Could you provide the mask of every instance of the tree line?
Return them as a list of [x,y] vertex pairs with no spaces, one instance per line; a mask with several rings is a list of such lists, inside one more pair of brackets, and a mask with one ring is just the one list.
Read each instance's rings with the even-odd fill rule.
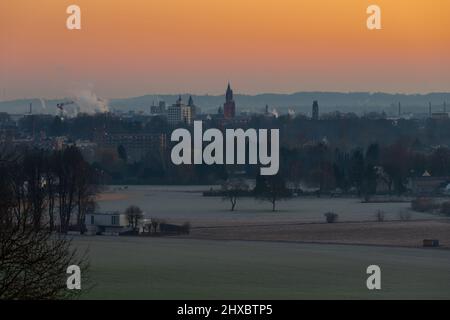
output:
[[401,195],[407,191],[408,178],[421,176],[427,172],[433,176],[450,177],[450,149],[445,146],[438,146],[429,151],[423,151],[401,143],[397,143],[390,145],[381,145],[377,143],[370,144],[367,148],[357,147],[350,150],[344,150],[337,148],[332,148],[328,143],[320,142],[296,148],[282,150],[282,162],[281,167],[287,180],[299,189],[301,185],[309,185],[317,188],[319,193],[339,189],[344,193],[355,193],[359,196],[369,196],[379,192],[382,183],[384,185],[385,193]]
[[50,230],[65,233],[72,229],[76,229],[82,233],[86,214],[93,211],[96,205],[95,196],[100,190],[100,175],[97,170],[85,161],[79,149],[74,146],[70,146],[61,150],[50,151],[39,149],[27,149],[9,151],[10,160],[3,163],[4,177],[2,183],[7,185],[10,191],[10,197],[14,200],[12,209],[16,217],[22,217],[24,221],[31,223],[36,229],[46,225]]
[[[314,194],[318,196],[339,192],[343,194],[352,194],[369,200],[371,196],[378,194],[401,195],[407,192],[408,178],[419,177],[427,173],[433,176],[444,177],[450,177],[450,149],[444,146],[437,146],[430,152],[424,152],[400,143],[381,147],[378,143],[372,143],[365,149],[358,147],[348,150],[342,150],[338,148],[333,148],[327,143],[322,141],[290,149],[282,148],[280,156],[281,161],[279,174],[272,176],[260,176],[256,170],[248,170],[247,175],[239,177],[230,172],[223,181],[219,192],[205,192],[206,195],[220,195],[226,200],[230,202],[231,212],[235,210],[239,198],[246,197],[253,197],[257,199],[270,202],[274,211],[279,200],[288,199],[294,194]],[[256,179],[255,187],[251,188],[247,182],[251,172]]]
[[0,161],[0,299],[47,299],[68,298],[78,294],[66,289],[66,269],[71,265],[78,265],[84,273],[88,266],[87,256],[73,248],[70,238],[65,234],[73,228],[82,231],[86,214],[95,208],[95,195],[99,189],[98,176],[91,166],[85,162],[79,150],[73,146],[62,150],[50,151],[35,149],[19,149],[1,146]]
[[[334,187],[343,190],[357,190],[358,194],[369,193],[373,189],[374,169],[367,168],[371,161],[385,170],[380,179],[385,180],[391,192],[402,193],[405,185],[405,176],[422,174],[426,169],[433,175],[449,175],[438,158],[449,152],[445,146],[450,145],[450,120],[435,120],[431,119],[413,120],[389,120],[382,114],[369,114],[359,117],[353,114],[333,113],[321,115],[321,121],[313,121],[301,115],[295,117],[283,116],[276,118],[257,115],[251,115],[247,122],[231,123],[226,127],[236,127],[260,129],[280,128],[281,159],[292,176],[301,175],[303,182],[309,184],[318,184],[320,190],[328,190]],[[170,146],[165,151],[157,148],[148,151],[141,159],[127,160],[127,146],[119,146],[108,149],[97,148],[93,165],[107,177],[110,184],[211,184],[228,178],[231,167],[191,165],[173,166],[169,158]],[[161,133],[169,135],[171,131],[164,117],[137,116],[132,119],[123,119],[117,115],[108,113],[93,115],[81,114],[74,118],[63,119],[47,115],[35,115],[31,117],[25,117],[19,122],[20,132],[43,132],[48,136],[66,135],[69,140],[84,139],[92,140],[96,132],[121,133]],[[378,144],[379,158],[371,160],[367,151],[371,144]],[[218,120],[213,119],[204,123],[205,129],[213,127],[225,129]],[[254,178],[256,167],[246,166],[238,170],[244,170],[247,178]],[[406,166],[399,165],[398,156],[407,161]]]

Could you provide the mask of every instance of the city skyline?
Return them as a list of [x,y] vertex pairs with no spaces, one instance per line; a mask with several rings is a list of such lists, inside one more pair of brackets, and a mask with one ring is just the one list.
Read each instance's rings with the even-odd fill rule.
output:
[[188,2],[177,0],[169,2],[131,0],[126,2],[99,0],[94,1],[76,0],[82,11],[82,29],[69,31],[65,28],[66,9],[73,1],[42,0],[37,3],[7,0],[0,3],[0,101],[37,97],[52,98],[66,97],[88,89],[105,98],[123,98],[155,93],[223,94],[223,83],[230,80],[240,93],[254,94],[265,93],[285,93],[315,91],[413,93],[448,92],[450,87],[450,21],[446,15],[450,10],[450,2],[442,0],[436,0],[432,4],[424,0],[399,1],[376,0],[382,11],[382,30],[368,30],[366,26],[366,9],[373,1],[359,0],[331,1],[327,0],[237,1],[217,1],[195,0]]

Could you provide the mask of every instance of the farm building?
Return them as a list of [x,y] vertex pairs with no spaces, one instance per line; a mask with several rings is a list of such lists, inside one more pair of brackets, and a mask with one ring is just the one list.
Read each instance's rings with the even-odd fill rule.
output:
[[87,214],[85,222],[88,235],[89,234],[117,235],[120,233],[130,230],[129,223],[126,215],[122,213],[114,212],[108,213],[97,213]]

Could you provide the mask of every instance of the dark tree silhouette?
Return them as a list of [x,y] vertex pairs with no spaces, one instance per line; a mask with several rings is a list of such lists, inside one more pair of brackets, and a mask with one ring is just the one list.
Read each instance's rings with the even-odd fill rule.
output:
[[244,179],[229,179],[222,184],[222,191],[224,195],[224,200],[226,200],[230,201],[231,206],[230,210],[234,212],[238,199],[243,196],[244,196],[248,193],[249,187],[247,183],[246,183]]
[[136,229],[139,223],[139,222],[143,217],[143,213],[141,209],[137,206],[131,205],[133,206],[129,206],[125,211],[129,224],[133,229]]
[[358,194],[358,196],[360,196],[363,190],[364,175],[365,165],[364,160],[364,156],[362,150],[358,148],[358,149],[354,150],[351,157],[351,178],[352,182],[356,189]]
[[119,156],[119,158],[123,160],[125,162],[127,162],[128,157],[127,156],[127,152],[124,146],[123,145],[119,145],[117,148],[117,152]]
[[25,153],[22,157],[15,153],[0,152],[0,217],[0,299],[66,299],[78,295],[80,291],[68,290],[66,286],[67,275],[66,270],[71,265],[80,266],[84,280],[88,269],[88,262],[86,254],[81,254],[71,247],[71,241],[66,235],[54,233],[44,219],[49,201],[48,188],[45,182],[45,168],[43,164],[44,154],[40,151],[33,153]]
[[370,196],[376,193],[377,188],[378,172],[377,167],[379,164],[379,156],[380,152],[378,144],[371,144],[366,151],[365,164],[364,181],[365,179],[364,190],[366,200],[368,200]]
[[272,205],[272,211],[275,212],[276,210],[276,204],[278,201],[291,198],[292,195],[290,191],[286,186],[286,182],[284,178],[280,175],[276,175],[272,176],[257,176],[254,192],[256,199],[270,202]]

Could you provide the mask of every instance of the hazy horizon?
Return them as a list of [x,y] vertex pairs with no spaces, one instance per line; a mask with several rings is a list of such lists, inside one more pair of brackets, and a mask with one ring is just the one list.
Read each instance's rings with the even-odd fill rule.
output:
[[[235,96],[240,96],[255,97],[265,95],[274,95],[287,96],[299,94],[310,94],[314,93],[321,94],[365,94],[374,95],[378,94],[393,95],[416,96],[423,96],[439,94],[450,94],[450,91],[409,92],[398,92],[376,91],[343,91],[321,90],[296,91],[288,92],[277,92],[273,91],[252,93],[234,91]],[[149,93],[151,92],[129,96],[105,97],[100,97],[109,100],[122,100],[145,97],[172,96],[190,96],[188,95],[206,97],[221,97],[225,95],[225,90],[221,93],[216,92],[214,93],[174,92],[167,92]],[[6,100],[0,100],[0,103],[4,103],[25,100],[43,99],[48,100],[61,100],[69,98],[70,95],[66,96],[56,96],[52,97],[32,96],[19,97]]]

